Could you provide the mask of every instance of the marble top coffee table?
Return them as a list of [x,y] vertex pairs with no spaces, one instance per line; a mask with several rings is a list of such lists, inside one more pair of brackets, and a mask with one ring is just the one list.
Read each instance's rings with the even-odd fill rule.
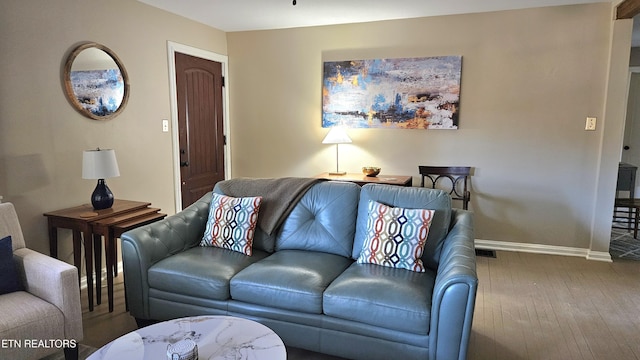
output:
[[236,359],[286,360],[286,351],[282,340],[269,328],[259,323],[245,319],[227,316],[197,316],[170,320],[142,328],[122,336],[104,346],[91,355],[88,359],[93,360],[125,360],[149,359],[158,360],[167,359],[167,347],[172,344],[185,339],[190,339],[196,342],[198,349],[199,360]]

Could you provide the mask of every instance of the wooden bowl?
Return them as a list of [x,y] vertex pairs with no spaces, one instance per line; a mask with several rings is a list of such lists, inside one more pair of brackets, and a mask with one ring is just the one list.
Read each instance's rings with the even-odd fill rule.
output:
[[362,170],[363,174],[367,175],[365,176],[373,177],[377,176],[380,172],[381,168],[379,167],[363,167]]

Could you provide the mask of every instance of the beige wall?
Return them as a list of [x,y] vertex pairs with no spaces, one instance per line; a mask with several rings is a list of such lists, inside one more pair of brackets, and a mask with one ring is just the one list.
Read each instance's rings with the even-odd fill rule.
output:
[[[167,40],[226,54],[226,33],[131,0],[55,0],[4,1],[0,16],[0,196],[16,205],[28,246],[48,254],[48,242],[44,212],[88,202],[96,181],[81,179],[82,150],[98,147],[116,149],[121,177],[106,180],[117,198],[147,201],[169,213],[174,213],[173,176],[171,134],[161,132],[161,119],[170,119],[169,90],[167,63]],[[130,76],[131,94],[127,107],[121,115],[109,121],[97,121],[84,118],[71,107],[63,94],[61,71],[66,56],[75,44],[83,41],[94,41],[109,47],[120,57]],[[69,241],[63,241],[60,254],[67,262],[72,260]],[[61,239],[69,239],[68,232],[61,232]]]
[[[355,129],[349,131],[353,144],[341,146],[341,169],[356,172],[364,165],[381,166],[383,174],[417,174],[418,164],[474,166],[472,208],[476,215],[476,237],[481,239],[590,249],[595,206],[612,29],[610,4],[596,4],[346,25],[267,31],[229,33],[228,38],[234,176],[310,176],[335,167],[334,147],[320,144],[328,129],[321,128],[321,82],[323,61],[371,58],[462,55],[463,61],[459,131]],[[586,116],[596,116],[600,122],[597,131],[584,131]]]

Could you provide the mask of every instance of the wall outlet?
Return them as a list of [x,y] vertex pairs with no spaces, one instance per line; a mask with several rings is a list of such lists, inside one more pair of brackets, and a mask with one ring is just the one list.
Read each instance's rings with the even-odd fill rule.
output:
[[594,117],[587,117],[586,119],[585,130],[592,131],[596,130],[596,118]]
[[162,131],[164,132],[168,132],[169,130],[169,123],[168,119],[163,119],[162,122]]

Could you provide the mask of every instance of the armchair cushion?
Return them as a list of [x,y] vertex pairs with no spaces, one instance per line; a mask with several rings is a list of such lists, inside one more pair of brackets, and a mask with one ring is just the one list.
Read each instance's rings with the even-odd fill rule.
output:
[[0,239],[0,295],[22,290],[23,288],[21,280],[17,271],[16,265],[13,258],[12,239],[10,235]]
[[[78,341],[82,338],[67,337],[64,331],[65,325],[65,317],[58,307],[36,296],[24,291],[18,291],[0,296],[0,307],[2,314],[0,318],[0,339],[35,339],[39,340],[52,339],[74,339]],[[4,359],[38,359],[56,351],[56,348],[45,348],[9,347],[1,349],[0,356]]]

